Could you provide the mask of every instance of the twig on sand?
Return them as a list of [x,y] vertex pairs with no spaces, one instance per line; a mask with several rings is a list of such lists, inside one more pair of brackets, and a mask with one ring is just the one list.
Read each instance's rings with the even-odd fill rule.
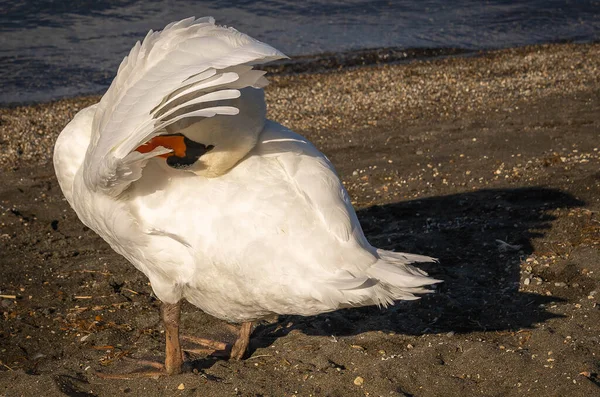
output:
[[0,360],[0,365],[4,366],[6,368],[10,371],[14,371],[13,368],[12,368],[5,364],[1,361]]
[[266,357],[270,357],[273,355],[267,354],[261,354],[263,355],[252,356],[246,359],[246,361],[247,361],[259,358]]

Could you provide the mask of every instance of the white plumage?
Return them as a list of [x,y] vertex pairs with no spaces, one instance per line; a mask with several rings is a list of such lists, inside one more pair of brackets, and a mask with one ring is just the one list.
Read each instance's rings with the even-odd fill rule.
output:
[[[100,102],[79,112],[60,135],[55,146],[54,165],[61,189],[81,220],[148,277],[159,300],[172,304],[185,299],[213,316],[233,322],[251,321],[273,313],[311,315],[351,306],[386,305],[397,299],[415,299],[415,294],[428,292],[422,287],[437,282],[408,263],[434,261],[425,256],[377,250],[367,242],[345,190],[328,159],[307,140],[273,121],[267,121],[262,87],[267,84],[262,72],[252,69],[252,65],[285,57],[282,53],[231,28],[216,26],[212,18],[188,19],[168,25],[162,32],[150,32],[141,45],[137,43],[122,63],[114,81]],[[178,150],[166,144],[176,133],[206,148],[195,162],[174,168],[166,162]]]

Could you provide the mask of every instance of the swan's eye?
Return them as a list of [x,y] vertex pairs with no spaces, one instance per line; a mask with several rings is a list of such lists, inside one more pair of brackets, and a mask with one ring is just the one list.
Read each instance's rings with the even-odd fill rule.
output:
[[143,145],[140,146],[135,150],[141,153],[147,153],[158,147],[164,147],[172,150],[172,152],[160,155],[158,156],[165,158],[168,165],[174,168],[187,168],[193,164],[203,155],[215,147],[212,145],[205,145],[189,139],[181,134],[173,134],[171,135],[161,135],[153,138]]

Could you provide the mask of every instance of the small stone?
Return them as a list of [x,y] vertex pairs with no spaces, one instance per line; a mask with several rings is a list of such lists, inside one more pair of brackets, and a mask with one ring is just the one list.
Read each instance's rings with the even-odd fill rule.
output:
[[0,303],[0,307],[1,306],[5,308],[8,308],[12,306],[14,304],[12,300],[7,299],[3,299]]
[[524,285],[530,285],[531,279],[529,278],[525,278],[524,283]]
[[185,387],[184,383],[182,383],[178,385],[177,389],[180,390],[184,390],[185,388]]
[[362,386],[364,382],[364,379],[361,377],[359,376],[354,379],[353,383],[358,386]]
[[411,344],[407,344],[407,349],[412,349],[415,347]]
[[564,282],[555,282],[554,285],[558,287],[565,287],[568,285]]

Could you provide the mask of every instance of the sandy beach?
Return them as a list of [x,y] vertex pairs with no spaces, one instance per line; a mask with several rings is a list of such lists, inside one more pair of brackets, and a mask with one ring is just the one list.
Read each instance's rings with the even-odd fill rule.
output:
[[[306,136],[331,159],[351,196],[366,235],[375,247],[437,256],[439,263],[421,266],[434,277],[446,281],[431,295],[382,310],[375,307],[345,310],[308,318],[289,316],[267,319],[256,326],[247,360],[236,362],[190,354],[193,372],[163,379],[101,380],[93,372],[119,372],[135,368],[122,357],[161,359],[165,345],[157,302],[146,279],[78,220],[60,193],[51,164],[52,146],[59,132],[77,111],[98,101],[98,97],[66,99],[50,103],[0,109],[0,313],[0,396],[111,396],[115,395],[178,396],[478,396],[592,396],[600,391],[600,59],[600,44],[555,44],[401,63],[355,67],[330,67],[293,74],[283,72],[270,76],[271,85],[266,89],[269,117]],[[183,333],[231,341],[234,337],[229,326],[184,304]]]

